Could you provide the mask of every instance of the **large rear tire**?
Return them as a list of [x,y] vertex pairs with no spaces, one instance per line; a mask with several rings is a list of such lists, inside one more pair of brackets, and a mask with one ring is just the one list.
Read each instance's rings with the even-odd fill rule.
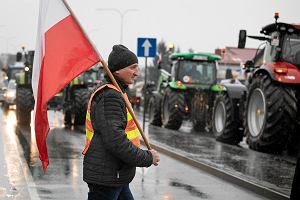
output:
[[299,151],[300,145],[300,133],[299,135],[300,129],[300,91],[298,90],[294,92],[296,93],[297,106],[297,123],[295,128],[294,131],[289,134],[287,148],[288,154],[293,155],[297,155]]
[[74,96],[74,112],[75,116],[74,117],[74,125],[84,125],[85,123],[87,107],[89,99],[89,94],[90,96],[89,90],[86,88],[79,88],[81,89],[76,89],[73,94]]
[[216,138],[216,140],[222,142],[230,144],[238,144],[243,138],[243,132],[239,129],[242,124],[238,122],[241,120],[235,118],[239,116],[234,112],[238,110],[237,109],[230,98],[226,92],[223,92],[218,95],[217,96],[214,103],[213,120],[213,132]]
[[267,74],[257,74],[253,79],[253,80],[249,87],[249,96],[247,102],[245,116],[245,132],[250,148],[258,151],[272,153],[280,153],[285,149],[289,135],[294,131],[297,123],[297,100],[295,96],[295,92],[291,89],[277,83],[271,80]]
[[155,126],[159,126],[159,128],[162,124],[161,113],[161,96],[153,94],[150,98],[148,105],[149,121],[150,124]]
[[29,126],[31,122],[31,110],[33,110],[34,104],[34,99],[33,95],[32,90],[31,88],[27,88],[19,87],[21,88],[17,88],[16,95],[16,112],[17,124],[20,125]]
[[164,95],[162,105],[162,122],[165,128],[171,129],[174,130],[178,130],[180,127],[182,123],[184,116],[184,106],[185,102],[184,97],[184,93],[180,91],[176,90],[172,90],[171,88],[167,88]]

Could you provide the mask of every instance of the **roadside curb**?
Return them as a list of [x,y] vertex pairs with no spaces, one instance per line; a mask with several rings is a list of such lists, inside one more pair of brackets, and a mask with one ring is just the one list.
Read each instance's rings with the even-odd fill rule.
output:
[[33,180],[33,178],[27,162],[24,157],[24,152],[19,140],[19,139],[16,134],[18,133],[16,132],[21,132],[21,131],[17,126],[16,128],[15,140],[16,142],[16,149],[18,153],[21,165],[23,169],[24,178],[25,178],[27,185],[27,187],[30,197],[31,200],[40,200],[39,196],[36,189],[37,187]]

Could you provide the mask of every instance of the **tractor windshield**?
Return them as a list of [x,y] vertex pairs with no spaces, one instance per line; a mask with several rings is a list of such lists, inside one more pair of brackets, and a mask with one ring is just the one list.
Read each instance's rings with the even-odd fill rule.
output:
[[287,62],[288,62],[297,66],[300,66],[300,35],[298,34],[286,34],[284,38],[283,45],[282,59]]
[[216,70],[216,63],[211,61],[187,61],[185,60],[180,62],[178,72],[178,79],[183,82],[185,83],[200,84],[198,83],[207,84],[212,84],[215,82],[216,76],[215,78]]
[[16,80],[18,75],[25,69],[23,68],[10,68],[8,72],[8,78],[9,80],[12,79]]

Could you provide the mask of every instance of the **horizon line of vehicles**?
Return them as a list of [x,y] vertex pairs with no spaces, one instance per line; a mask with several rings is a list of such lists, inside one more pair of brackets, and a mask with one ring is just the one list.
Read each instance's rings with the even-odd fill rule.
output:
[[[293,154],[298,153],[300,134],[300,25],[277,22],[279,15],[275,13],[275,22],[262,28],[261,33],[265,36],[249,36],[245,30],[240,31],[238,48],[245,48],[246,37],[263,41],[262,45],[257,50],[254,59],[246,62],[244,67],[247,77],[244,83],[231,83],[231,79],[221,85],[212,74],[216,74],[217,57],[214,61],[211,54],[190,53],[184,54],[171,54],[170,70],[161,69],[157,88],[150,97],[148,108],[150,124],[175,130],[179,129],[184,119],[189,119],[193,124],[194,129],[200,131],[212,131],[217,140],[226,143],[236,145],[246,137],[246,142],[251,149],[258,151],[270,153],[279,153],[287,149],[288,153]],[[179,74],[186,69],[191,68],[194,64],[199,72],[207,78],[214,78],[203,81],[194,82],[193,74],[187,72],[183,75]],[[212,64],[207,68],[208,60]]]

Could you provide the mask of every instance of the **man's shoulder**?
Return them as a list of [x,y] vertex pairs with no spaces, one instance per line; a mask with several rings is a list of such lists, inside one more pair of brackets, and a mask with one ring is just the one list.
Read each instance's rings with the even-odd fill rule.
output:
[[122,97],[119,91],[118,91],[114,89],[109,87],[105,87],[100,90],[98,90],[99,88],[103,86],[104,85],[101,85],[94,89],[95,90],[91,93],[95,93],[93,99],[97,101],[98,103],[101,99],[105,100],[109,100],[111,98],[122,98]]

